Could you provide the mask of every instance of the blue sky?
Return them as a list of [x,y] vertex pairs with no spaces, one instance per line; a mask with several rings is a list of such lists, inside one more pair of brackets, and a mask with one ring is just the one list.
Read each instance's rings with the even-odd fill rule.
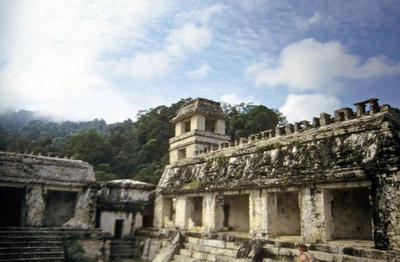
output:
[[270,0],[203,1],[183,0],[57,1],[47,0],[11,1],[0,0],[0,111],[25,109],[55,116],[61,120],[85,121],[100,118],[112,123],[135,118],[138,111],[161,105],[169,105],[187,97],[201,97],[230,103],[251,102],[280,110],[292,123],[317,117],[323,112],[333,114],[334,110],[344,107],[355,108],[353,103],[372,98],[380,98],[379,103],[400,107],[399,93],[400,73],[400,1],[378,0],[314,0],[300,1]]

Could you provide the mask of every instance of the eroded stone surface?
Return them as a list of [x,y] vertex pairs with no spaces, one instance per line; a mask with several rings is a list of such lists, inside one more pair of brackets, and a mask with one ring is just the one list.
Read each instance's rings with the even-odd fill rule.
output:
[[[356,103],[357,111],[346,108],[335,111],[334,117],[324,113],[311,124],[305,121],[255,134],[232,146],[221,145],[216,149],[174,161],[166,168],[157,188],[155,219],[155,225],[159,227],[207,232],[230,230],[244,231],[255,237],[276,237],[285,234],[301,236],[301,241],[309,243],[324,243],[328,241],[343,238],[373,239],[377,248],[385,249],[400,248],[399,229],[398,231],[400,201],[398,192],[400,177],[400,111],[387,105],[379,106],[376,98]],[[371,109],[367,112],[364,106],[369,103]],[[195,202],[200,198],[202,203],[200,207]],[[356,208],[359,199],[362,208]],[[346,197],[352,198],[350,202],[346,203]],[[178,140],[177,136],[169,141]]]

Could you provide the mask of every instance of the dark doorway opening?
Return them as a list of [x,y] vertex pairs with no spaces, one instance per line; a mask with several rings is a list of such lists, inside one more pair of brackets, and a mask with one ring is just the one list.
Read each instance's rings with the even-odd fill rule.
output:
[[224,216],[223,227],[229,227],[229,216],[230,204],[224,204],[223,206]]
[[143,217],[143,227],[153,227],[153,223],[154,217],[152,214],[144,214]]
[[115,221],[114,238],[117,239],[121,239],[122,237],[123,221],[125,220],[121,219],[118,219],[116,220]]
[[26,192],[25,188],[7,187],[0,187],[0,209],[2,214],[0,216],[0,226],[20,226],[21,224],[22,212],[23,204],[25,197],[25,192]]

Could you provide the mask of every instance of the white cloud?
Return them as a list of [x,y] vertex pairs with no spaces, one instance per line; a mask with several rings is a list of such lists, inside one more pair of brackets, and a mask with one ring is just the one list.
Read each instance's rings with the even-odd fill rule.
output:
[[292,44],[284,48],[281,53],[277,65],[266,63],[256,63],[250,66],[246,70],[246,75],[252,77],[257,85],[265,84],[271,86],[285,85],[292,89],[305,90],[317,90],[332,89],[342,84],[341,79],[347,79],[363,80],[390,75],[400,74],[400,63],[393,64],[386,60],[386,58],[381,56],[369,58],[366,62],[362,63],[360,57],[348,53],[345,47],[338,41],[332,41],[325,43],[321,43],[312,39],[306,39],[296,43]]
[[[203,47],[210,44],[212,36],[209,30],[203,27],[198,27],[192,24],[186,24],[180,29],[175,29],[167,36],[166,40],[167,46],[163,49],[159,51],[144,53],[146,52],[138,52],[134,57],[124,57],[116,61],[108,63],[108,67],[119,76],[127,74],[141,80],[148,80],[155,76],[168,73],[172,70],[174,61],[177,59],[182,58],[189,53],[198,51]],[[205,73],[210,69],[204,66],[196,72],[193,72],[193,77],[196,73],[200,76]]]
[[210,44],[212,37],[211,31],[204,27],[198,27],[191,23],[186,23],[182,29],[177,29],[173,30],[167,38],[166,41],[169,45],[166,49],[172,54],[177,56],[181,56],[186,51],[197,51],[201,48]]
[[155,76],[160,74],[169,72],[171,70],[170,66],[171,58],[172,58],[170,54],[164,51],[152,53],[137,53],[134,57],[130,58],[121,58],[118,62],[114,62],[109,64],[117,75],[122,75],[127,74],[134,77],[136,79],[144,80],[148,80]]
[[225,10],[226,8],[224,5],[216,4],[208,8],[201,9],[195,8],[191,10],[188,12],[182,13],[177,15],[177,20],[186,22],[189,21],[199,22],[202,24],[208,24],[212,16],[216,14],[219,14]]
[[243,102],[243,103],[247,103],[254,102],[254,97],[250,96],[246,97],[242,97],[236,94],[226,94],[221,96],[220,101],[222,101],[229,104],[234,105],[235,105],[239,104]]
[[286,116],[289,123],[292,123],[300,121],[305,120],[312,122],[313,117],[319,117],[321,112],[322,113],[324,112],[333,115],[334,111],[340,108],[340,102],[337,97],[329,95],[323,94],[299,95],[293,94],[288,95],[284,104],[279,110],[284,115]]
[[311,25],[319,24],[322,20],[322,18],[319,12],[317,11],[316,10],[312,16],[308,18],[298,17],[295,18],[296,24],[296,28],[303,32],[309,29]]
[[192,71],[190,71],[187,73],[190,78],[194,79],[204,77],[211,69],[210,65],[204,64],[197,69]]

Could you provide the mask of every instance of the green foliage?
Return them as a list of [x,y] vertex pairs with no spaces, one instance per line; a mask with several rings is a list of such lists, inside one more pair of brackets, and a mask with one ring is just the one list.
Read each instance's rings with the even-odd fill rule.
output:
[[232,140],[237,140],[242,137],[247,137],[250,135],[274,128],[278,125],[282,125],[286,123],[286,118],[278,110],[274,109],[270,109],[265,106],[261,105],[254,105],[251,103],[246,104],[242,103],[236,105],[232,105],[224,103],[222,105],[223,109],[227,115],[231,118],[227,124],[226,133],[231,136]]
[[201,183],[197,180],[195,180],[191,181],[188,185],[187,183],[187,187],[192,189],[197,188],[200,184]]
[[[183,104],[193,100],[187,97],[169,106],[164,105],[137,112],[136,122],[129,119],[121,123],[107,125],[104,120],[96,119],[92,121],[78,123],[69,121],[58,123],[51,122],[45,118],[36,116],[33,112],[23,110],[0,115],[0,150],[23,153],[48,154],[54,156],[58,153],[61,157],[66,156],[89,162],[94,167],[96,179],[102,181],[127,178],[157,184],[166,166],[169,162],[169,139],[174,136],[174,125],[168,121],[176,116]],[[262,106],[241,103],[237,105],[222,104],[224,111],[232,118],[227,124],[227,133],[234,139],[270,129],[286,121],[279,111]],[[219,166],[225,165],[227,158],[222,154],[213,159],[205,159],[205,168],[207,172],[211,169],[214,159]],[[237,172],[242,174],[243,170]]]
[[99,164],[105,163],[109,163],[111,161],[112,155],[111,149],[108,143],[95,130],[91,130],[86,132],[80,133],[74,136],[69,137],[63,147],[63,152],[69,155],[73,155],[77,159],[89,162],[91,164],[96,168]]
[[63,244],[64,244],[64,248],[66,255],[67,260],[70,261],[86,261],[81,258],[85,251],[83,248],[79,243],[78,239],[64,239]]

